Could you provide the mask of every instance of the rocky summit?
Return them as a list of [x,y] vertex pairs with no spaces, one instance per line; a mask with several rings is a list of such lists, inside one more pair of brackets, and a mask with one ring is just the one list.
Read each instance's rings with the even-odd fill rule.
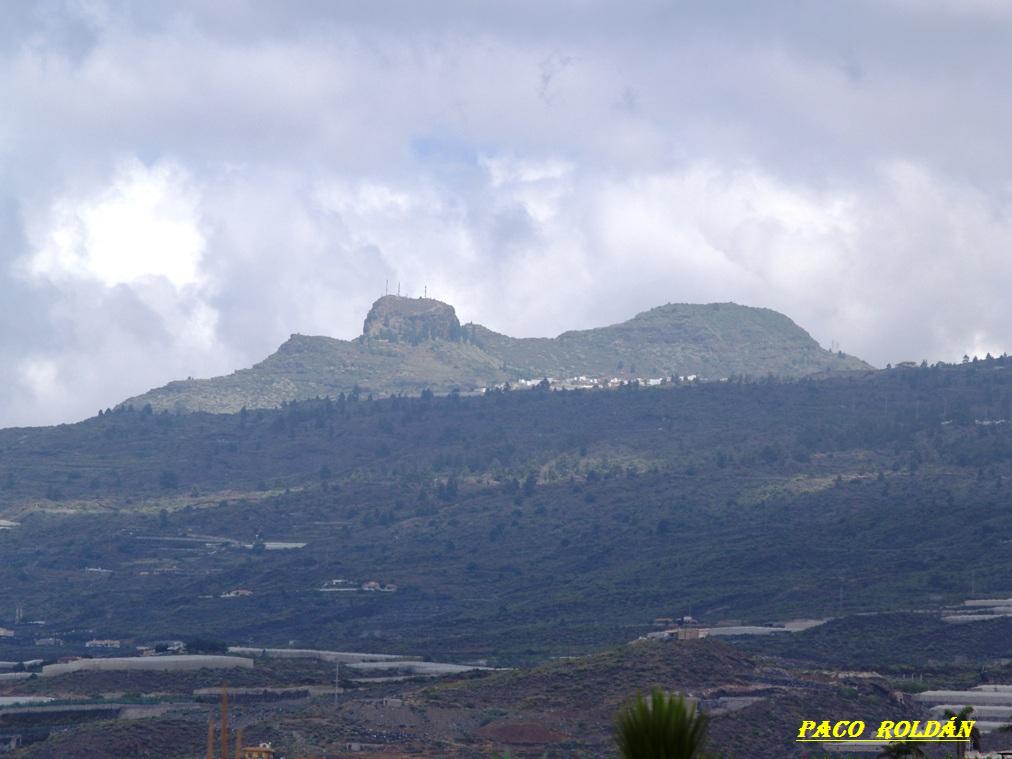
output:
[[456,341],[460,339],[462,334],[461,326],[453,307],[438,300],[427,298],[415,299],[386,294],[374,303],[366,318],[363,329],[363,338],[417,344],[425,340],[438,339]]
[[769,376],[796,377],[843,371],[867,371],[873,368],[856,357],[823,349],[806,331],[780,312],[730,303],[668,304],[639,314],[626,322],[599,328],[567,332],[553,338],[513,338],[474,323],[461,324],[452,306],[434,299],[385,295],[374,303],[365,320],[362,336],[350,341],[318,336],[293,335],[276,352],[258,364],[222,377],[177,381],[127,400],[123,404],[175,411],[235,412],[243,408],[269,408],[294,400],[352,393],[377,395],[418,394],[424,390],[474,392],[503,383],[530,384],[549,377],[565,386],[600,386],[638,379],[652,384],[672,380],[719,380],[734,376]]

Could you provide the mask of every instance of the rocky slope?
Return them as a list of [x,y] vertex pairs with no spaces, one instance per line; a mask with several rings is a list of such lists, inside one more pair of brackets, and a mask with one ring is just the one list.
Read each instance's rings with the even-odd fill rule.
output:
[[433,299],[383,296],[370,308],[361,337],[350,341],[295,334],[273,354],[255,366],[221,377],[173,382],[124,402],[138,407],[149,403],[156,410],[228,412],[277,406],[286,401],[360,391],[380,395],[458,390],[469,392],[500,383],[522,379],[586,377],[631,379],[695,375],[707,380],[737,375],[803,376],[822,372],[872,369],[856,357],[826,351],[789,318],[772,310],[732,304],[669,304],[644,312],[621,324],[595,329],[567,332],[555,338],[511,338],[476,324],[461,325],[452,306]]

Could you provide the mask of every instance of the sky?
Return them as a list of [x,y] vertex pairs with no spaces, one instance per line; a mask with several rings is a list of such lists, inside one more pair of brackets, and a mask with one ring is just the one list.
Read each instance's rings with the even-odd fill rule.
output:
[[882,366],[904,360],[950,361],[1012,349],[1012,5],[1004,0],[773,0],[754,2],[379,0],[193,1],[7,0],[0,38],[0,426],[69,423],[173,379],[225,374],[263,359],[292,333],[356,337],[371,303],[388,287],[453,303],[460,318],[515,336],[544,336],[613,323],[667,302],[735,302],[783,311],[821,342]]

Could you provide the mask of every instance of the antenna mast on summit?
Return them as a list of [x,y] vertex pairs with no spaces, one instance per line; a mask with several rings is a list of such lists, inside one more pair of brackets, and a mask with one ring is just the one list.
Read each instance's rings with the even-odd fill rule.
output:
[[424,286],[424,295],[423,297],[427,298],[427,286],[428,285]]
[[400,282],[398,282],[397,290],[397,294],[399,297],[401,293],[400,290],[401,290],[400,286]]
[[389,281],[387,278],[385,281],[385,288],[384,295],[388,295],[389,293]]

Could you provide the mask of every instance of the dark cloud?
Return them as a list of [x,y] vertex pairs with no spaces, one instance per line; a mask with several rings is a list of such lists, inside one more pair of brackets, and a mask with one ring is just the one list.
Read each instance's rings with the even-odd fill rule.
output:
[[782,309],[818,337],[879,364],[906,359],[945,359],[1008,348],[1010,256],[1012,154],[1004,148],[1012,122],[1012,11],[1000,0],[873,0],[843,4],[796,0],[769,3],[571,2],[238,2],[67,2],[8,3],[0,30],[0,176],[0,345],[5,353],[0,423],[38,423],[76,418],[175,377],[227,372],[260,359],[293,331],[353,337],[386,280],[454,302],[462,316],[514,334],[545,334],[608,323],[665,301],[731,300]]

